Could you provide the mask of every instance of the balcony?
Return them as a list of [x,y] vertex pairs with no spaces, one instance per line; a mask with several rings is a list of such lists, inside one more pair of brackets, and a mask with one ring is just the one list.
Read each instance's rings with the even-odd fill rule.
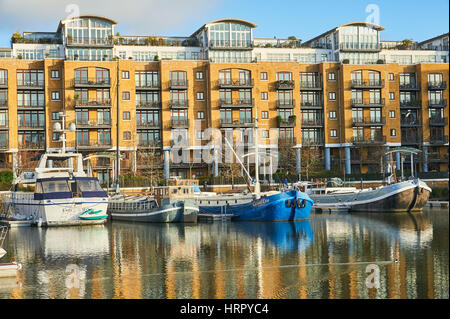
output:
[[253,44],[251,41],[243,40],[217,40],[213,41],[209,41],[209,49],[229,49],[246,50],[250,50],[253,48]]
[[219,99],[219,106],[225,108],[250,108],[254,106],[255,102],[253,98],[239,98],[235,99]]
[[186,79],[180,79],[176,80],[172,79],[169,82],[169,88],[171,89],[184,90],[188,89],[188,80]]
[[43,123],[19,123],[18,126],[18,130],[44,130],[45,128],[45,124]]
[[402,132],[401,142],[402,146],[414,145],[418,145],[422,144],[422,140],[420,136],[416,135],[414,135],[404,136]]
[[431,108],[445,108],[447,105],[447,100],[445,99],[441,99],[443,100],[428,100],[428,107]]
[[303,137],[302,140],[302,147],[317,146],[322,146],[324,145],[324,141],[323,138],[319,137],[315,138],[307,138]]
[[0,150],[5,150],[9,149],[9,145],[6,141],[6,143],[2,142],[4,143],[0,143]]
[[236,89],[253,88],[254,86],[254,80],[252,79],[241,79],[237,80],[227,79],[219,79],[217,82],[218,87],[221,88],[225,89],[227,88],[232,89]]
[[447,125],[448,123],[448,118],[444,117],[435,117],[431,116],[429,120],[429,126],[440,126],[442,127]]
[[295,87],[295,82],[292,80],[279,80],[275,82],[275,88],[278,90],[293,90]]
[[25,81],[25,80],[17,84],[17,89],[24,90],[37,90],[44,89],[45,83],[45,81],[43,80],[31,80]]
[[302,101],[300,105],[301,105],[301,109],[323,109],[323,101],[315,101],[311,102],[307,101]]
[[45,148],[45,144],[42,140],[42,142],[28,142],[24,143],[19,141],[19,145],[18,146],[20,150],[44,150]]
[[429,81],[428,84],[428,90],[445,90],[447,88],[446,83],[446,81]]
[[138,129],[160,129],[161,127],[161,123],[158,121],[152,121],[148,122],[137,122],[136,125]]
[[322,90],[322,82],[318,79],[315,81],[308,81],[300,82],[300,90],[309,90],[307,91],[316,90]]
[[364,108],[365,107],[371,108],[372,107],[383,107],[385,106],[385,102],[384,98],[363,99],[362,99],[357,98],[352,100],[351,99],[352,107]]
[[386,137],[384,136],[370,136],[366,137],[362,136],[353,136],[353,140],[352,140],[355,145],[364,146],[378,145],[382,145],[386,143]]
[[434,152],[436,153],[429,153],[428,156],[428,162],[433,163],[448,163],[449,161],[449,155],[448,153],[444,154],[440,154],[439,152]]
[[111,82],[109,77],[105,78],[75,78],[73,81],[73,87],[76,88],[110,88],[111,86]]
[[157,102],[141,102],[138,104],[136,106],[137,109],[161,109],[161,102],[159,101],[155,101]]
[[75,99],[74,102],[74,107],[77,108],[111,108],[112,102],[111,104],[111,99],[105,99],[93,100]]
[[185,109],[189,107],[189,102],[186,98],[186,100],[171,100],[169,103],[169,107],[175,109]]
[[91,151],[102,150],[106,150],[111,148],[112,146],[111,141],[103,143],[104,142],[99,143],[98,141],[94,141],[87,143],[81,142],[77,142],[76,145],[76,149],[82,151],[86,151],[93,150]]
[[301,127],[303,128],[312,127],[310,128],[319,127],[323,127],[324,124],[323,119],[302,119],[301,123]]
[[449,139],[448,136],[434,136],[430,135],[430,144],[433,145],[444,145],[449,143]]
[[67,37],[66,40],[66,45],[69,46],[85,46],[106,47],[113,47],[114,43],[113,39],[111,38],[89,38],[79,37],[75,38],[71,37]]
[[8,100],[4,99],[6,100],[0,100],[0,109],[8,108]]
[[385,117],[380,117],[382,118],[371,118],[367,119],[353,118],[352,121],[352,125],[355,126],[382,126],[386,124]]
[[252,120],[239,120],[227,121],[221,120],[220,123],[220,127],[225,128],[253,128],[254,126],[254,121]]
[[286,108],[290,109],[295,107],[295,99],[282,100],[278,99],[277,99],[276,103],[276,107],[279,108]]
[[420,109],[421,107],[421,101],[419,100],[412,100],[408,101],[400,101],[400,108],[413,109]]
[[135,89],[141,91],[149,91],[160,90],[160,84],[157,80],[156,82],[144,83],[135,83]]
[[351,80],[350,82],[350,86],[355,89],[380,89],[384,88],[384,80],[363,80],[359,79],[357,80]]
[[87,120],[83,120],[81,121],[79,120],[75,122],[77,129],[92,129],[111,128],[112,126],[111,121],[105,121]]
[[402,118],[400,123],[402,127],[421,127],[422,125],[420,119],[416,119]]
[[159,140],[155,141],[151,141],[139,142],[138,144],[138,148],[141,149],[154,149],[161,148],[162,146],[162,142]]
[[340,51],[345,51],[343,52],[350,51],[348,52],[352,51],[373,52],[377,52],[381,51],[381,45],[378,43],[362,43],[353,42],[349,43],[340,43],[339,47]]
[[189,123],[188,119],[181,119],[175,120],[177,119],[172,119],[171,122],[171,128],[189,128]]
[[291,115],[287,120],[282,118],[283,117],[279,116],[277,118],[278,127],[281,128],[294,128],[296,125],[296,117],[295,115]]
[[399,90],[402,91],[420,91],[420,87],[416,84],[418,83],[400,83],[399,86]]

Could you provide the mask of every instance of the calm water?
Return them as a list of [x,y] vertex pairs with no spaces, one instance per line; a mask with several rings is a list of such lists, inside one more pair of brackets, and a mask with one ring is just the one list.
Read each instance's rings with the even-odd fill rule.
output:
[[[23,269],[16,278],[0,279],[0,298],[270,298],[449,298],[449,222],[447,210],[432,209],[420,214],[372,214],[344,215],[312,214],[309,221],[277,223],[261,222],[230,222],[200,223],[196,225],[168,224],[146,224],[115,222],[99,226],[39,229],[32,227],[10,229],[3,248],[9,253],[1,258],[0,262],[16,261],[22,263]],[[367,288],[366,278],[373,273],[367,267],[371,262],[379,268],[379,288]]]

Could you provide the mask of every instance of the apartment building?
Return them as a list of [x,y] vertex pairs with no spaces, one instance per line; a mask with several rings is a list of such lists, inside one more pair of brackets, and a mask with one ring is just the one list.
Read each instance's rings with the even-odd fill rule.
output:
[[[209,22],[187,37],[123,36],[115,32],[116,21],[105,17],[84,14],[76,19],[62,19],[55,33],[29,32],[12,35],[12,47],[0,49],[0,160],[4,169],[22,165],[20,161],[45,151],[56,151],[62,146],[61,133],[55,123],[61,123],[63,113],[66,129],[74,123],[76,130],[66,132],[66,148],[84,153],[94,174],[104,183],[112,179],[116,148],[121,152],[120,173],[134,172],[140,174],[151,168],[163,171],[166,177],[174,175],[186,177],[217,176],[227,168],[211,145],[210,127],[230,142],[249,153],[254,142],[253,128],[257,122],[259,135],[258,144],[261,151],[279,157],[284,152],[292,153],[291,168],[299,175],[311,153],[322,161],[323,170],[352,174],[380,172],[383,152],[401,146],[415,147],[421,151],[414,159],[414,170],[419,172],[448,171],[448,33],[420,43],[407,45],[401,41],[382,41],[380,37],[383,27],[365,22],[354,22],[341,25],[303,43],[293,38],[285,39],[254,38],[253,32],[257,25],[241,19],[222,19]],[[398,168],[401,164],[400,153],[393,156]],[[403,165],[406,170],[410,169],[410,158],[405,158]],[[244,157],[249,168],[253,167],[251,157]],[[206,161],[207,154],[212,154],[212,160]]]

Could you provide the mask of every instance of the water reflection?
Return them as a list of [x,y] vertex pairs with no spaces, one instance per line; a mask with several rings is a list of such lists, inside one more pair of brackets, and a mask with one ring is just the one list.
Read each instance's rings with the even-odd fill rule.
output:
[[[448,212],[429,211],[422,214],[390,214],[312,215],[310,221],[273,223],[243,222],[223,222],[193,225],[173,224],[149,224],[114,222],[104,226],[38,229],[34,228],[11,229],[5,244],[9,261],[18,261],[24,265],[15,282],[4,283],[0,280],[0,298],[448,298]],[[380,271],[380,288],[367,288],[365,281],[368,275],[366,268],[369,263],[378,264]],[[401,262],[392,263],[396,258]]]

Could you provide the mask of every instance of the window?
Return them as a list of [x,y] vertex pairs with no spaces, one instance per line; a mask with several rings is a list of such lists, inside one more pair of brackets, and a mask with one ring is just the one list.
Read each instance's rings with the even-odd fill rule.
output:
[[337,116],[336,111],[329,111],[329,119],[337,119]]
[[123,112],[123,120],[130,120],[130,112],[126,111],[127,112]]
[[395,111],[394,110],[390,110],[389,113],[389,118],[394,119],[395,119]]
[[277,81],[291,81],[292,79],[292,73],[290,72],[277,72]]
[[335,129],[331,129],[330,132],[330,137],[337,137],[337,130]]
[[260,79],[264,81],[268,81],[266,80],[268,79],[267,72],[261,72],[260,75]]
[[390,135],[391,137],[395,137],[396,135],[396,129],[390,129]]
[[268,119],[269,118],[268,115],[268,111],[262,111],[261,114],[261,118],[264,119]]
[[335,101],[336,99],[336,93],[334,92],[329,92],[329,100],[331,101]]
[[59,112],[52,112],[52,120],[55,121],[60,120],[60,117]]
[[262,138],[269,138],[269,130],[262,130],[262,136],[261,134]]
[[131,132],[129,131],[124,131],[123,134],[123,140],[131,140]]
[[143,88],[147,87],[154,88],[159,87],[159,76],[157,71],[136,71],[135,74],[135,86],[138,87],[143,87]]
[[393,92],[389,92],[389,99],[392,100],[390,101],[395,100],[395,93]]
[[52,135],[52,141],[59,141],[60,137],[60,133],[54,132]]
[[204,92],[197,92],[197,95],[196,96],[198,101],[203,101],[204,99]]
[[122,92],[122,100],[130,100],[130,92]]
[[329,72],[328,75],[328,80],[331,81],[335,81],[336,79],[335,73],[333,72]]
[[58,91],[53,91],[52,94],[52,100],[55,101],[59,101],[60,99],[60,92]]
[[204,138],[204,131],[202,130],[198,130],[197,133],[197,139],[199,140],[203,140]]
[[200,81],[204,79],[203,76],[203,72],[199,71],[197,72],[196,73],[196,80]]
[[268,92],[261,92],[261,100],[268,100]]
[[51,79],[59,79],[59,70],[52,70],[51,73]]
[[198,113],[197,111],[197,119],[204,119],[204,112],[203,111],[199,111]]
[[129,79],[129,71],[122,71],[122,79]]
[[393,73],[389,73],[388,76],[389,81],[394,81],[394,74]]

